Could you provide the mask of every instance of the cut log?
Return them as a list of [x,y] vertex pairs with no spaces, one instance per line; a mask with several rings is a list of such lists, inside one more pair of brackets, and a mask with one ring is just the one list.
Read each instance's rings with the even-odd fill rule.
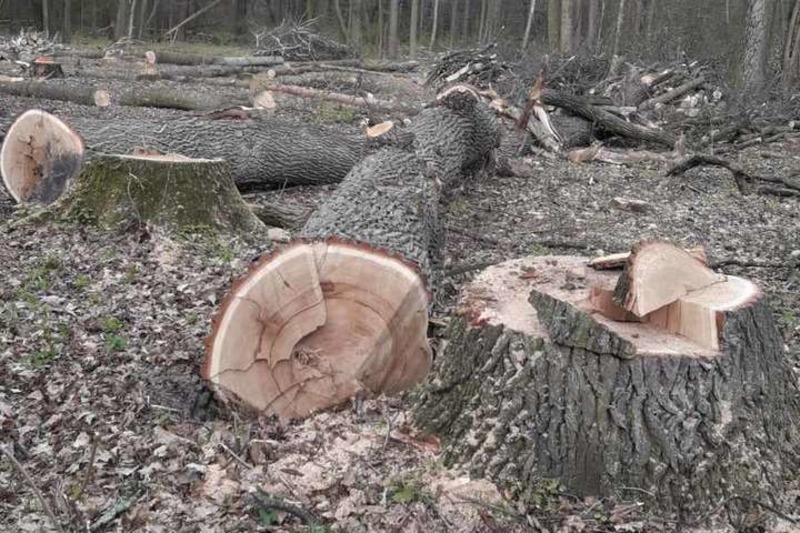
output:
[[91,223],[106,229],[125,226],[131,223],[144,224],[171,233],[190,231],[212,231],[229,235],[252,236],[266,228],[247,207],[231,180],[229,164],[219,159],[193,159],[174,154],[158,155],[116,155],[96,154],[85,166],[69,191],[56,206],[57,213],[63,217]]
[[[273,189],[289,185],[338,183],[347,173],[362,157],[366,150],[364,139],[347,137],[315,127],[274,120],[242,121],[220,121],[191,118],[164,121],[123,119],[111,121],[81,118],[75,118],[69,122],[83,137],[91,156],[96,153],[130,154],[136,149],[148,149],[160,153],[177,153],[189,157],[203,159],[221,158],[229,162],[234,181],[239,189],[244,191]],[[35,142],[47,146],[47,137],[55,135],[53,128],[35,130],[36,135],[45,136]],[[16,135],[17,122],[9,128],[7,137],[22,140],[29,130],[22,128],[22,135]],[[15,184],[26,179],[9,175],[4,179]],[[2,161],[0,165],[12,172],[18,172],[17,167]],[[39,167],[49,171],[56,167],[42,162]],[[55,158],[55,155],[42,154],[42,158]]]
[[0,155],[0,168],[5,186],[16,201],[21,203],[32,202],[48,204],[60,197],[71,181],[79,171],[84,154],[83,141],[77,133],[61,121],[43,111],[31,110],[21,115],[10,129],[5,137]]
[[16,82],[0,82],[0,92],[10,95],[24,97],[73,102],[78,104],[103,107],[110,105],[110,98],[108,92],[90,87],[72,87],[60,85],[55,85],[39,81],[20,81]]
[[283,64],[283,58],[278,56],[223,57],[209,56],[177,53],[168,51],[161,51],[156,53],[156,60],[158,64],[189,65],[219,65],[235,67],[249,67],[254,66],[265,67]]
[[125,92],[118,97],[118,104],[123,106],[160,108],[184,110],[188,111],[217,109],[226,105],[230,105],[239,103],[243,104],[248,102],[244,97],[239,101],[224,100],[206,92],[189,92],[185,90],[171,89],[133,89]]
[[634,245],[626,263],[625,268],[614,291],[614,301],[640,318],[672,303],[691,292],[725,281],[725,276],[716,273],[686,251],[668,242],[660,241],[644,241]]
[[470,95],[455,94],[422,112],[410,127],[415,139],[412,151],[390,146],[366,158],[353,169],[331,197],[311,216],[296,240],[286,248],[262,259],[249,275],[235,285],[221,307],[208,343],[203,375],[224,399],[239,401],[262,413],[275,414],[284,419],[300,417],[344,402],[358,392],[393,393],[406,389],[425,377],[432,357],[427,341],[429,292],[441,277],[442,228],[438,212],[441,191],[451,189],[486,164],[498,142],[498,131],[491,114]]
[[770,502],[780,507],[787,497],[784,488],[800,466],[800,435],[795,421],[800,417],[800,395],[782,347],[783,342],[763,297],[758,296],[724,312],[720,350],[712,350],[649,323],[615,322],[593,311],[589,302],[591,286],[615,284],[617,273],[590,269],[583,257],[528,257],[488,268],[463,290],[458,315],[451,320],[443,353],[438,357],[434,376],[413,398],[416,425],[442,438],[444,463],[465,465],[473,476],[486,476],[501,484],[518,487],[523,495],[537,493],[543,480],[558,479],[569,493],[581,497],[630,497],[630,491],[654,507],[687,512],[702,512],[734,497]]

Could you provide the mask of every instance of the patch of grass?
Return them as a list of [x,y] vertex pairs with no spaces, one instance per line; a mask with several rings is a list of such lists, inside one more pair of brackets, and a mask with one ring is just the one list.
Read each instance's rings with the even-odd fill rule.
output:
[[334,104],[320,99],[316,120],[317,123],[334,123],[353,124],[358,118],[356,111],[354,107]]
[[119,319],[112,315],[106,315],[101,317],[99,323],[101,330],[105,333],[117,333],[122,330],[124,324]]
[[109,352],[115,352],[124,350],[127,344],[126,338],[116,334],[105,334],[105,340],[106,346]]
[[74,279],[73,286],[77,289],[83,289],[87,287],[91,284],[91,279],[88,275],[80,274]]
[[52,345],[42,350],[39,350],[24,358],[23,361],[29,366],[33,368],[41,368],[47,365],[57,354],[56,350]]
[[391,502],[398,504],[406,504],[418,502],[422,502],[429,503],[433,501],[433,497],[418,477],[412,474],[395,480],[389,484],[388,488],[389,498]]
[[132,264],[127,267],[125,274],[125,279],[128,283],[135,281],[138,277],[140,272],[139,268],[136,264]]

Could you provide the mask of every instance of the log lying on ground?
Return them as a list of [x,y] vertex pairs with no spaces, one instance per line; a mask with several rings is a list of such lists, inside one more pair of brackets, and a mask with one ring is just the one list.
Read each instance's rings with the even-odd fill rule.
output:
[[244,95],[238,99],[229,99],[225,100],[207,92],[192,92],[176,89],[133,89],[120,94],[117,100],[118,105],[137,107],[149,107],[173,109],[192,111],[217,109],[226,106],[249,103]]
[[[189,157],[203,159],[221,158],[229,162],[235,184],[242,191],[273,189],[289,185],[338,183],[347,173],[363,156],[366,150],[364,139],[345,137],[316,127],[274,120],[242,121],[220,121],[191,118],[164,121],[124,119],[109,121],[76,117],[69,123],[84,139],[90,157],[95,153],[131,154],[136,149],[150,150],[159,153],[176,153]],[[39,163],[45,169],[54,167],[48,161],[54,157],[44,152]],[[9,129],[7,137],[17,139],[23,137],[15,135],[17,126],[16,121]],[[49,129],[37,130],[37,135],[50,136],[53,131]],[[0,166],[16,171],[13,167],[0,162]],[[12,149],[4,146],[5,153],[10,156]],[[35,142],[46,144],[45,138]],[[7,176],[6,181],[19,179]],[[48,115],[53,120],[60,121]]]
[[85,166],[69,191],[56,205],[55,210],[62,217],[88,222],[109,229],[134,223],[147,225],[171,233],[190,231],[212,231],[229,235],[252,236],[266,229],[249,209],[236,189],[231,177],[228,163],[219,159],[193,159],[174,154],[160,155],[118,155],[96,154]]
[[161,51],[156,53],[156,60],[158,64],[189,65],[193,66],[200,65],[219,65],[241,67],[259,66],[264,67],[283,64],[284,60],[279,56],[221,57],[177,53],[168,51]]
[[498,142],[498,130],[490,113],[469,94],[453,94],[422,112],[409,127],[415,138],[412,150],[389,146],[366,158],[354,168],[332,196],[310,217],[296,240],[283,249],[262,259],[243,280],[236,284],[222,306],[209,339],[203,374],[223,398],[238,400],[258,411],[286,418],[303,417],[315,411],[341,403],[360,391],[393,393],[405,389],[421,380],[428,372],[431,354],[427,341],[429,291],[441,276],[442,229],[439,214],[440,193],[451,189],[486,164]]
[[785,483],[800,468],[800,435],[795,421],[800,417],[799,391],[783,353],[783,343],[764,298],[758,295],[725,310],[719,351],[708,349],[652,324],[614,321],[595,312],[589,304],[590,288],[598,284],[615,285],[617,273],[589,269],[586,259],[573,257],[530,257],[488,268],[464,289],[458,314],[448,327],[446,348],[437,361],[436,377],[417,396],[414,409],[417,426],[442,436],[444,462],[469,465],[471,473],[536,494],[540,480],[559,479],[569,494],[630,498],[629,490],[656,507],[703,512],[735,496],[781,505]]
[[80,169],[84,154],[84,145],[80,136],[67,125],[48,114],[37,110],[31,110],[26,112],[17,119],[5,137],[0,155],[0,168],[5,186],[15,200],[20,203],[31,202],[49,204],[61,196]]
[[14,96],[73,102],[78,104],[103,107],[110,105],[110,97],[107,91],[90,87],[73,87],[51,84],[39,81],[19,81],[15,82],[0,82],[0,92]]

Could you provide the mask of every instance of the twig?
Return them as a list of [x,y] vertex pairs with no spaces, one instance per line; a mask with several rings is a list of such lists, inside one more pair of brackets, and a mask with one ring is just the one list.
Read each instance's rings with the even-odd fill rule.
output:
[[248,469],[255,468],[245,461],[242,457],[237,454],[229,447],[225,443],[220,441],[218,444],[236,460],[241,464]]
[[92,434],[91,450],[87,469],[79,486],[77,493],[73,499],[78,501],[81,497],[85,489],[91,481],[94,473],[94,463],[96,452],[98,445],[98,440],[95,434]]
[[46,514],[57,531],[63,533],[64,531],[60,523],[53,512],[50,506],[28,473],[15,457],[10,447],[0,446],[0,449],[9,460],[14,467],[33,491],[40,502]]
[[758,506],[766,510],[771,512],[782,519],[794,524],[800,523],[800,518],[796,518],[788,515],[779,510],[772,506],[761,501],[746,497],[740,496],[734,496],[730,498],[730,501],[738,500],[747,503],[753,504]]
[[300,519],[304,524],[311,525],[319,525],[320,521],[316,516],[309,511],[301,507],[291,504],[268,495],[262,488],[256,486],[256,492],[251,494],[258,507],[265,510],[274,510],[286,512]]

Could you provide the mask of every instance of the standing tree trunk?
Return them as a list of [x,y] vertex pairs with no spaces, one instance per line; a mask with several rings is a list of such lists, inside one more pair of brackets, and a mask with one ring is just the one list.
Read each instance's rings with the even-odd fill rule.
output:
[[8,7],[9,29],[12,36],[17,34],[17,30],[17,2],[20,0],[8,0]]
[[362,44],[362,27],[363,15],[362,0],[351,0],[350,3],[350,17],[349,15],[351,25],[350,32],[350,43],[360,57],[360,55]]
[[42,17],[43,29],[45,36],[49,37],[50,12],[49,11],[49,0],[42,0]]
[[245,35],[247,28],[247,8],[248,0],[234,0],[234,30],[237,35]]
[[434,0],[433,9],[433,17],[430,44],[429,46],[432,50],[436,42],[438,23],[439,7],[440,1],[438,0]]
[[800,73],[800,0],[796,0],[792,10],[789,26],[787,30],[784,45],[782,68],[783,83],[789,85],[797,78]]
[[746,39],[742,72],[742,87],[746,94],[755,95],[764,88],[766,79],[766,62],[769,43],[768,34],[768,29],[770,25],[771,3],[766,0],[750,0],[747,16]]
[[524,52],[527,47],[534,18],[536,0],[531,0],[530,3],[528,15],[522,44],[521,51]]
[[450,35],[449,44],[450,48],[454,47],[456,41],[456,37],[458,30],[458,7],[460,0],[451,0],[450,27]]
[[62,41],[65,43],[70,43],[72,36],[72,21],[71,23],[72,1],[70,0],[64,0],[63,5],[62,32]]
[[128,12],[129,0],[117,0],[117,10],[114,29],[114,39],[120,39],[126,35],[127,24],[128,20]]
[[472,0],[465,0],[464,16],[463,16],[461,36],[461,42],[467,42],[470,38],[470,26],[471,14]]
[[589,5],[587,27],[587,49],[591,52],[595,52],[597,49],[601,18],[601,4],[602,0],[589,0]]
[[617,18],[615,30],[614,41],[612,52],[612,58],[618,55],[619,51],[619,45],[623,29],[625,14],[626,4],[626,0],[620,0],[618,8]]
[[416,58],[417,38],[418,23],[419,17],[419,0],[411,0],[410,26],[409,49],[410,58],[413,60]]
[[396,59],[399,51],[398,26],[399,16],[399,0],[391,0],[390,7],[388,46],[388,55],[389,59]]
[[127,31],[126,35],[130,40],[133,36],[133,33],[135,24],[136,10],[137,0],[132,0],[129,9],[128,18]]
[[548,36],[549,48],[551,51],[555,51],[559,50],[560,44],[561,14],[561,9],[560,0],[549,0],[548,9]]
[[572,51],[573,43],[573,4],[572,0],[561,0],[561,14],[560,45],[560,49],[562,52],[569,53]]

